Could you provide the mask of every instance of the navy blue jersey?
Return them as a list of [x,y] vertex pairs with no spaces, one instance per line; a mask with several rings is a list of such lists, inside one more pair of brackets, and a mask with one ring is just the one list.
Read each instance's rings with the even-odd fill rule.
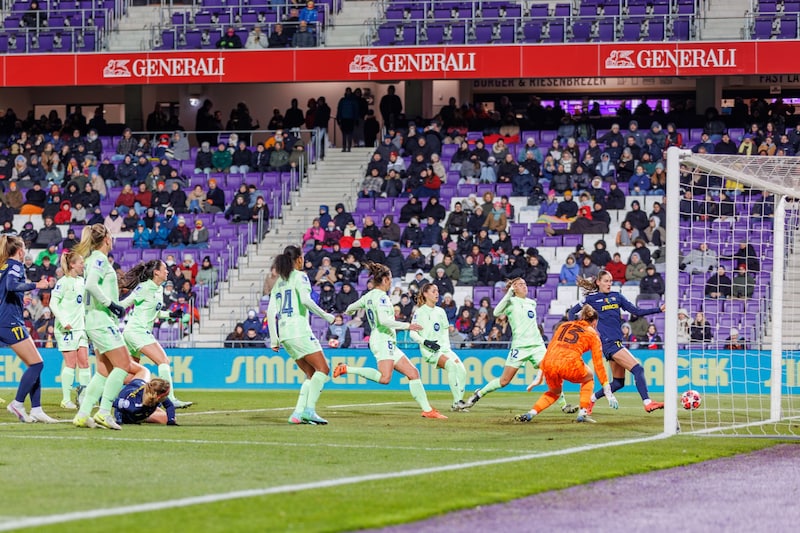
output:
[[599,316],[597,330],[604,345],[623,340],[622,329],[623,320],[621,316],[621,309],[633,315],[644,316],[659,313],[660,308],[640,309],[618,292],[603,293],[595,292],[585,296],[583,300],[571,308],[569,312],[569,320],[575,320],[583,305],[587,304],[597,311]]
[[0,325],[7,328],[18,326],[24,327],[23,310],[23,305],[24,293],[36,288],[36,284],[26,282],[24,265],[17,260],[9,258],[6,263],[0,267]]
[[[114,402],[116,421],[121,424],[139,424],[145,421],[148,417],[154,413],[158,406],[144,406],[143,400],[146,382],[140,379],[134,379],[121,390],[117,398]],[[169,398],[165,398],[159,405],[166,410],[168,421],[175,421],[175,409],[173,404]]]

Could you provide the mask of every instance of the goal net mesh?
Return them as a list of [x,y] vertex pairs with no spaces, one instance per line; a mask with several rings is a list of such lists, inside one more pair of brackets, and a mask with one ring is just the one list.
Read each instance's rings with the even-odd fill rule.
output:
[[[800,193],[800,158],[696,154],[674,151],[668,164],[667,311],[665,346],[665,396],[672,403],[665,412],[665,431],[746,435],[800,435],[800,259],[795,253],[798,248],[798,207],[791,195]],[[685,410],[680,396],[691,389],[702,396],[702,404],[697,410]]]

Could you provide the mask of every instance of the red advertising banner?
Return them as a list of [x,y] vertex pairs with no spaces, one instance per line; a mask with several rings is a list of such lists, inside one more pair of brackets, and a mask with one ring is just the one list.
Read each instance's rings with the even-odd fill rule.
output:
[[701,76],[793,73],[794,68],[787,58],[796,57],[800,51],[800,41],[748,41],[744,42],[599,43],[552,45],[526,45],[296,49],[255,51],[245,50],[226,51],[210,50],[84,54],[37,54],[0,56],[0,79],[3,87],[119,85],[126,84],[252,83],[368,80],[519,78],[555,77],[584,77]]

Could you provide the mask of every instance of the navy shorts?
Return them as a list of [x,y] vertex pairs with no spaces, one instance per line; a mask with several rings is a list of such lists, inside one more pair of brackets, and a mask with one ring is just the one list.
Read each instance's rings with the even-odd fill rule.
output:
[[608,361],[612,361],[612,356],[624,347],[622,340],[614,340],[612,341],[603,341],[602,345],[602,349],[604,358]]
[[0,344],[6,346],[11,346],[20,342],[29,337],[29,332],[25,326],[17,326],[9,327],[0,327]]

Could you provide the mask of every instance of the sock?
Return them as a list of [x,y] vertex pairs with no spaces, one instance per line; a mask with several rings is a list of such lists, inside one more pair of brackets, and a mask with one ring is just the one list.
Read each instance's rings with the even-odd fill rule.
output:
[[532,409],[532,411],[536,411],[536,413],[540,413],[547,408],[557,401],[560,395],[561,394],[557,395],[551,391],[547,390],[549,391],[544,392],[541,397],[537,400]]
[[591,407],[592,400],[591,402],[593,380],[585,383],[581,384],[580,393],[579,392],[580,400],[580,406],[587,409]]
[[33,401],[34,389],[38,388],[40,396],[40,387],[38,387],[39,378],[43,368],[43,363],[39,362],[29,366],[22,375],[15,398],[16,401],[24,404],[25,399],[29,394]]
[[86,387],[89,383],[92,377],[90,368],[78,368],[77,372],[77,376],[79,385]]
[[62,401],[67,402],[71,400],[71,394],[72,386],[76,373],[74,368],[62,367],[61,376]]
[[445,365],[445,369],[448,374],[448,380],[451,392],[455,403],[462,400],[465,392],[466,374],[466,370],[462,362],[448,359]]
[[631,373],[633,374],[636,387],[643,401],[649,400],[649,394],[646,382],[645,373],[643,368],[639,363],[631,369]]
[[429,412],[432,408],[429,403],[427,397],[424,387],[420,379],[414,380],[409,380],[409,388],[412,396],[417,402],[420,406],[424,412]]
[[128,374],[128,372],[120,368],[114,368],[110,373],[107,379],[104,387],[100,404],[100,412],[103,414],[109,414],[113,403],[117,396],[124,386],[124,381]]
[[307,401],[309,390],[311,383],[309,379],[306,379],[302,384],[296,405],[294,411],[296,413],[302,413],[305,408]]
[[[624,376],[620,378],[614,377],[611,382],[610,386],[612,393],[623,388],[625,384],[625,378]],[[592,395],[594,398],[594,403],[600,398],[604,397],[605,394],[602,388],[601,388]]]
[[488,394],[503,387],[500,384],[500,378],[495,378],[486,384],[478,393],[481,398]]
[[310,383],[308,390],[308,398],[304,409],[315,411],[316,404],[324,387],[325,383],[329,380],[329,376],[323,372],[316,371],[310,380],[306,380]]
[[89,415],[102,394],[108,377],[103,376],[98,372],[93,375],[88,385],[82,402],[79,409],[78,416],[85,416]]
[[353,367],[347,366],[347,374],[354,374],[375,382],[379,382],[381,376],[380,372],[376,369],[364,367]]
[[176,399],[174,391],[171,373],[171,369],[169,364],[158,364],[158,377],[165,380],[169,382],[170,386],[170,390],[168,395],[169,399],[173,401]]
[[567,404],[567,403],[566,399],[562,391],[557,401],[558,406],[563,409]]

